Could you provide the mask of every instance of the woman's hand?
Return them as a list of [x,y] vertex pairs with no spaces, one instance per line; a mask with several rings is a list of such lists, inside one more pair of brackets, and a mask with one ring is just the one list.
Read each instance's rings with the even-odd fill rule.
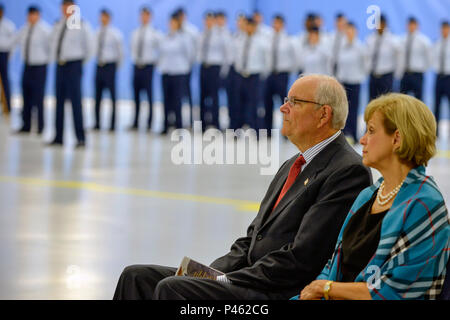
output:
[[328,280],[315,280],[308,285],[301,291],[300,296],[300,300],[318,300],[322,298],[323,298],[324,288],[324,287]]

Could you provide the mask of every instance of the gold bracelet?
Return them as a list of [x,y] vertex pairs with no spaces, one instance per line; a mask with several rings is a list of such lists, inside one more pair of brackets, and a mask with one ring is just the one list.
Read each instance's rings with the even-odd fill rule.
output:
[[329,300],[329,291],[331,290],[331,286],[333,282],[334,281],[327,281],[324,286],[323,291],[323,295],[325,299],[325,300]]

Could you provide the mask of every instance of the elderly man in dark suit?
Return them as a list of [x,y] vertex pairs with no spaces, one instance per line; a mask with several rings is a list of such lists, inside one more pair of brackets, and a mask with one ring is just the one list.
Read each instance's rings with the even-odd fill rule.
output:
[[236,240],[227,254],[214,261],[210,266],[225,273],[216,280],[174,276],[176,269],[154,265],[136,265],[125,268],[119,280],[114,297],[120,299],[286,299],[297,293],[318,275],[332,253],[342,224],[353,202],[360,191],[371,184],[371,172],[361,164],[361,158],[347,142],[341,130],[345,125],[348,112],[348,104],[344,88],[332,77],[320,75],[310,75],[297,79],[280,109],[283,114],[282,133],[301,151],[283,164],[273,179],[261,204],[258,214],[248,228],[247,235]]

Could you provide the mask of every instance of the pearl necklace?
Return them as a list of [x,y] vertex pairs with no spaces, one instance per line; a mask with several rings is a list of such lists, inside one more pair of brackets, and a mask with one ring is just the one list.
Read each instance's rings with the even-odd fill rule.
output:
[[382,192],[384,189],[384,185],[385,187],[384,180],[381,184],[378,190],[377,195],[377,201],[379,205],[383,206],[389,202],[399,191],[405,179],[399,184],[393,190],[386,195],[383,195]]

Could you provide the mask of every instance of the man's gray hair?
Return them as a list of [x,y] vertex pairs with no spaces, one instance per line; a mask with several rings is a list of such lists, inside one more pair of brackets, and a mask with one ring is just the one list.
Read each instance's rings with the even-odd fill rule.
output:
[[[327,105],[331,106],[332,110],[332,127],[338,130],[343,129],[345,126],[349,110],[347,97],[346,92],[344,88],[340,82],[335,78],[331,76],[319,74],[310,74],[304,76],[313,77],[318,81],[317,87],[315,93],[315,102],[323,105]],[[304,75],[299,76],[303,77]]]

